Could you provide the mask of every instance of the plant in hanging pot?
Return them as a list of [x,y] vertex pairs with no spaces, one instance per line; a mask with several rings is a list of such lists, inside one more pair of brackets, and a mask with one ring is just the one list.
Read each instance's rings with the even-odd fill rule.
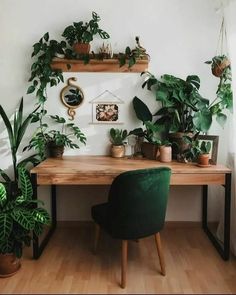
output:
[[226,72],[230,70],[230,62],[229,58],[225,55],[217,55],[219,56],[214,56],[211,61],[207,61],[204,63],[208,64],[212,64],[211,65],[212,74],[217,77],[221,77],[225,72],[226,75]]
[[62,35],[68,42],[70,46],[73,46],[74,51],[78,53],[79,54],[89,54],[90,48],[90,42],[93,41],[93,37],[98,34],[102,39],[106,39],[110,38],[109,34],[103,30],[99,28],[99,26],[98,22],[101,20],[99,15],[95,12],[92,12],[92,18],[89,22],[85,22],[85,23],[82,21],[78,22],[74,22],[73,25],[66,27]]
[[[53,129],[48,131],[49,125],[41,122],[39,127],[36,132],[31,139],[28,146],[25,147],[24,150],[29,150],[33,148],[37,151],[41,158],[41,159],[45,159],[49,153],[50,157],[58,158],[62,158],[64,152],[64,148],[67,147],[72,148],[70,149],[80,148],[78,144],[74,142],[75,140],[79,141],[84,144],[86,144],[86,139],[85,134],[81,132],[80,128],[73,123],[67,123],[65,119],[57,115],[53,116],[51,114],[50,118],[55,122],[61,125],[61,130],[57,130]],[[42,114],[38,112],[37,117],[40,116],[42,120]]]
[[109,134],[110,134],[111,148],[111,156],[115,158],[120,158],[125,156],[125,146],[124,144],[128,134],[127,130],[117,129],[111,128]]
[[0,277],[7,277],[16,273],[20,269],[21,264],[19,259],[21,258],[24,246],[30,246],[32,238],[32,231],[38,237],[43,231],[44,225],[50,225],[50,217],[46,210],[41,207],[37,207],[37,204],[42,203],[40,200],[33,200],[33,191],[28,172],[23,168],[18,169],[19,182],[18,195],[13,195],[8,193],[3,183],[0,183]]

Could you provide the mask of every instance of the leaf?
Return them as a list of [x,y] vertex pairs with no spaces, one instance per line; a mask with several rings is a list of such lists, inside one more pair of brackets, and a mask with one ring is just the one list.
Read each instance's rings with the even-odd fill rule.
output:
[[35,86],[32,85],[28,87],[30,88],[27,89],[27,94],[33,93],[35,90]]
[[43,224],[49,225],[51,221],[51,220],[50,216],[46,210],[42,208],[38,208],[34,209],[32,213],[35,221],[40,223]]
[[13,240],[8,240],[10,239],[4,241],[0,241],[0,253],[4,254],[8,253],[12,253],[13,251]]
[[47,33],[49,32],[45,33],[43,37],[46,42],[48,42],[49,38],[49,33]]
[[142,102],[139,98],[135,96],[133,99],[133,105],[137,118],[143,122],[143,123],[147,121],[152,121],[152,115],[150,111],[146,105],[146,104]]
[[43,224],[39,223],[37,223],[35,224],[34,233],[37,235],[35,236],[40,236],[43,232],[43,227],[44,229]]
[[0,184],[0,205],[2,208],[5,204],[7,200],[7,195],[5,187],[1,182]]
[[0,213],[0,241],[4,241],[7,240],[11,233],[13,225],[13,221],[11,217],[8,213]]
[[25,209],[26,208],[14,208],[11,213],[11,217],[21,226],[25,229],[28,230],[33,230],[35,225],[35,223],[31,209],[30,211]]
[[222,113],[218,113],[216,116],[216,120],[222,128],[223,128],[226,122],[227,118],[227,116],[226,115]]
[[211,112],[207,109],[203,111],[199,111],[194,114],[193,119],[194,126],[195,126],[197,130],[204,132],[207,132],[209,129],[212,123],[212,116]]
[[33,191],[31,182],[27,173],[26,169],[21,167],[21,168],[18,169],[18,174],[20,186],[22,193],[23,196],[25,200],[30,200],[32,199]]
[[9,176],[1,169],[0,170],[0,176],[7,182],[11,182],[11,180]]

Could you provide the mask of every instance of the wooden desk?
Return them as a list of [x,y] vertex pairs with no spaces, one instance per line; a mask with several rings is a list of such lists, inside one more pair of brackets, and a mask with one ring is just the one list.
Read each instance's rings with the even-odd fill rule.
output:
[[[121,173],[126,171],[140,169],[165,166],[170,167],[172,171],[171,180],[171,185],[202,185],[202,195],[203,199],[202,206],[202,225],[204,230],[224,260],[228,260],[230,251],[230,210],[231,188],[231,170],[223,165],[213,165],[207,168],[200,168],[195,164],[188,164],[175,162],[167,163],[162,163],[154,160],[121,158],[119,159],[103,156],[66,156],[61,159],[56,159],[50,158],[44,161],[31,170],[34,192],[34,198],[37,199],[37,185],[51,185],[51,204],[52,226],[47,236],[40,246],[37,238],[35,236],[34,251],[34,258],[38,258],[41,254],[56,226],[56,185],[110,185],[115,177]],[[210,231],[207,225],[207,215],[208,185],[223,185],[225,189],[224,230],[224,243],[222,246],[220,243]]]

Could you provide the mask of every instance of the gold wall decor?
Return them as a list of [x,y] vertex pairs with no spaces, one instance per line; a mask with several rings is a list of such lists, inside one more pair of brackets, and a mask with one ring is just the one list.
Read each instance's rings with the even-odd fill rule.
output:
[[68,108],[68,114],[71,118],[69,119],[73,120],[75,116],[76,112],[75,109],[79,107],[82,103],[84,99],[84,94],[82,90],[79,86],[74,84],[75,80],[76,82],[78,78],[72,77],[68,79],[67,83],[68,85],[63,88],[60,94],[62,103]]

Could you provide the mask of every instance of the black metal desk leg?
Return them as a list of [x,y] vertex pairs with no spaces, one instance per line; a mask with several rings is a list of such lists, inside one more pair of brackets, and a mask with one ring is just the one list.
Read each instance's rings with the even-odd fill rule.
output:
[[[33,257],[34,259],[38,259],[41,255],[43,251],[50,239],[52,235],[56,228],[57,223],[56,208],[56,186],[52,185],[51,188],[51,217],[52,221],[51,226],[47,233],[45,237],[42,241],[40,245],[39,243],[39,239],[34,233],[33,236]],[[31,180],[32,178],[33,192],[33,199],[37,199],[37,176],[36,174],[32,174]]]
[[225,175],[225,188],[224,209],[224,240],[223,245],[209,229],[207,225],[207,220],[208,198],[208,189],[206,185],[203,186],[203,192],[202,197],[203,195],[202,214],[202,223],[203,229],[209,238],[216,249],[224,260],[229,260],[230,254],[230,222],[231,200],[231,175],[230,173]]

